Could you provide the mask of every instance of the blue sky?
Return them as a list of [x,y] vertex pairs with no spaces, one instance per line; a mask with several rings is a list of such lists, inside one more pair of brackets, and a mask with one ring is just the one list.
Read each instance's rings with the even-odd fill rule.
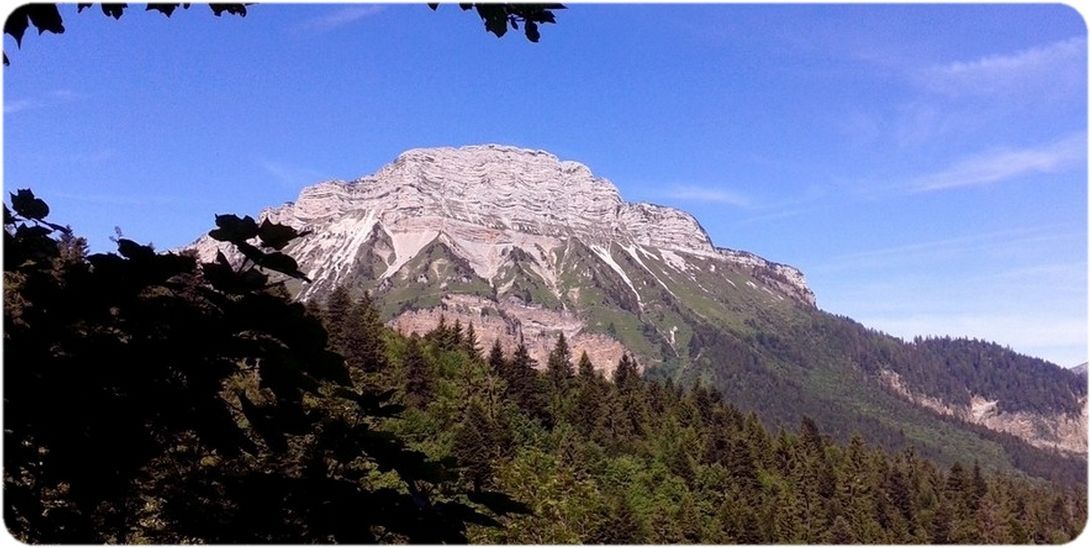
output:
[[548,150],[613,181],[627,199],[658,202],[693,212],[719,246],[745,249],[804,270],[822,308],[900,336],[943,334],[983,337],[1070,367],[1087,359],[1087,32],[1083,19],[1073,9],[1057,5],[655,6],[571,5],[534,45],[514,33],[501,40],[485,33],[476,17],[447,5],[434,13],[424,6],[280,5],[253,5],[247,17],[214,17],[201,5],[167,18],[135,9],[118,21],[63,5],[67,32],[61,36],[28,34],[20,50],[8,36],[3,44],[13,64],[4,69],[4,191],[30,186],[51,204],[55,220],[71,224],[99,250],[107,250],[116,225],[129,237],[168,248],[184,244],[208,229],[215,212],[249,213],[293,199],[307,183],[369,174],[409,147],[501,143]]

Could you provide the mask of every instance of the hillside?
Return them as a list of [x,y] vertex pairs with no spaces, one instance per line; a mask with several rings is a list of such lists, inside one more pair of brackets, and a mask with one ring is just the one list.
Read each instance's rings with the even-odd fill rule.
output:
[[[800,270],[749,253],[715,246],[695,218],[682,211],[652,204],[624,202],[615,186],[582,165],[539,151],[489,145],[408,151],[371,176],[352,181],[330,181],[303,189],[298,200],[263,212],[261,217],[310,232],[286,248],[313,283],[291,282],[290,288],[301,300],[322,302],[337,285],[357,294],[370,290],[388,324],[405,333],[429,331],[441,319],[474,325],[481,340],[499,339],[507,352],[524,340],[532,356],[542,363],[558,333],[564,333],[576,354],[586,351],[607,373],[625,351],[633,353],[648,377],[709,382],[743,410],[754,410],[768,426],[795,425],[803,413],[813,417],[841,441],[858,431],[868,440],[896,450],[911,445],[944,464],[967,454],[977,455],[983,466],[1003,470],[1017,469],[1043,477],[1083,478],[1086,454],[1086,384],[1068,371],[981,341],[922,340],[907,342],[867,329],[851,320],[819,310]],[[194,244],[200,257],[209,261],[221,247],[207,237]]]

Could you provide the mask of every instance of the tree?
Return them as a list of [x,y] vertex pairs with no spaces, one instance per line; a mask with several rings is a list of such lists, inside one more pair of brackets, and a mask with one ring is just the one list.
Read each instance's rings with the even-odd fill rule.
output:
[[571,362],[571,352],[562,331],[558,336],[554,347],[548,356],[546,373],[554,396],[562,398],[567,391],[570,380],[574,377],[574,373],[573,366]]
[[344,355],[347,341],[347,323],[349,319],[352,307],[352,302],[348,289],[343,285],[339,285],[326,297],[325,308],[325,325],[329,335],[329,344],[331,349]]
[[422,408],[432,400],[433,384],[430,369],[424,355],[420,338],[414,334],[409,339],[403,359],[403,367],[405,378],[405,394],[406,402],[413,407]]
[[604,398],[608,392],[608,387],[604,385],[604,380],[595,370],[586,352],[582,352],[579,360],[576,381],[576,391],[571,420],[573,424],[582,435],[589,437],[598,432],[603,426]]
[[[326,349],[326,334],[318,320],[299,304],[288,300],[267,272],[305,280],[294,260],[279,251],[298,234],[291,227],[229,215],[219,216],[210,237],[234,245],[249,261],[233,267],[221,253],[214,262],[199,264],[193,256],[162,254],[127,239],[118,239],[118,254],[97,254],[57,267],[60,243],[52,235],[67,230],[46,220],[49,207],[26,189],[12,194],[13,213],[5,207],[5,295],[25,305],[5,308],[4,518],[12,533],[25,541],[54,542],[374,542],[380,537],[420,542],[464,542],[466,523],[495,523],[485,508],[514,508],[502,494],[477,502],[461,500],[448,469],[375,427],[377,421],[398,413],[386,395],[353,388],[341,357]],[[387,488],[376,488],[363,479],[376,471],[388,474]]]
[[[566,9],[562,4],[483,4],[467,3],[459,5],[463,11],[474,9],[484,23],[486,31],[500,37],[505,35],[509,27],[518,30],[521,23],[527,40],[538,43],[540,37],[539,24],[555,23],[554,11]],[[14,9],[5,24],[4,33],[12,36],[20,49],[25,32],[32,26],[37,29],[39,35],[48,32],[59,34],[65,33],[63,18],[57,4],[27,4]],[[225,13],[243,17],[247,15],[247,4],[239,3],[208,4],[214,15],[218,17]],[[189,9],[190,3],[153,3],[146,6],[145,11],[158,11],[168,18],[179,8]],[[119,20],[128,8],[127,4],[100,4],[100,8],[105,15]],[[78,3],[77,8],[78,13],[94,5],[90,3]],[[5,52],[3,56],[3,64],[8,66],[9,60]],[[432,10],[438,10],[439,4],[428,4]]]
[[479,492],[492,475],[492,466],[496,456],[496,429],[488,417],[482,406],[476,401],[472,401],[468,407],[464,418],[455,435],[452,452],[472,484],[474,492]]
[[520,340],[510,360],[506,362],[505,370],[502,376],[507,385],[508,395],[522,410],[532,417],[545,420],[545,409],[537,388],[538,376],[535,366],[537,362],[530,355],[526,345]]
[[481,350],[479,346],[473,323],[471,321],[467,326],[465,334],[462,338],[462,350],[474,360],[480,359]]
[[505,376],[507,371],[508,365],[504,357],[502,348],[499,339],[495,339],[488,356],[487,361],[490,371],[498,375],[507,380]]
[[369,293],[365,292],[349,311],[346,319],[342,324],[341,340],[343,354],[349,367],[366,372],[376,372],[385,370],[388,365],[385,342],[383,335],[385,328],[374,305]]

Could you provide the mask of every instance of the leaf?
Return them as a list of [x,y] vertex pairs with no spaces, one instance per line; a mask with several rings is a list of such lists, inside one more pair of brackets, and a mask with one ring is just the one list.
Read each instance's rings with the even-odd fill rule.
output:
[[21,40],[29,24],[29,18],[26,12],[31,6],[22,6],[13,11],[8,17],[4,27],[4,32],[14,38],[18,46],[21,47]]
[[299,233],[293,228],[287,225],[271,222],[265,218],[259,229],[258,237],[261,239],[263,245],[279,251],[285,247],[288,243],[299,236]]
[[532,42],[537,43],[540,38],[540,33],[538,27],[536,23],[532,21],[527,21],[525,24],[525,34],[528,39]]
[[301,279],[310,282],[310,279],[298,269],[298,264],[293,258],[286,254],[279,252],[265,254],[258,264],[263,267],[285,274],[294,278]]
[[218,228],[209,232],[209,236],[219,241],[225,241],[235,243],[243,242],[257,236],[259,228],[255,221],[252,217],[248,216],[241,218],[233,214],[226,215],[216,215],[215,222]]
[[48,206],[43,200],[36,198],[31,190],[27,189],[21,189],[11,195],[12,206],[17,214],[26,219],[41,220],[49,214],[49,210]]
[[30,6],[34,8],[28,13],[31,24],[37,28],[39,36],[47,31],[59,34],[65,32],[61,16],[55,4],[31,4]]
[[131,240],[122,238],[117,241],[119,254],[128,259],[133,260],[148,260],[155,257],[155,252],[151,247],[139,244]]
[[246,4],[237,4],[208,4],[215,16],[219,17],[225,12],[242,17],[246,16],[247,12]]
[[4,32],[10,35],[15,39],[17,46],[21,47],[21,41],[27,28],[32,25],[38,29],[39,35],[47,31],[55,33],[63,33],[64,29],[61,16],[56,4],[26,4],[16,9],[9,15],[4,27]]
[[119,3],[103,3],[100,7],[104,14],[117,20],[123,15],[126,8],[127,8],[127,4]]
[[154,10],[159,12],[168,17],[170,17],[173,13],[179,6],[179,4],[157,3],[148,4],[145,11],[150,11]]

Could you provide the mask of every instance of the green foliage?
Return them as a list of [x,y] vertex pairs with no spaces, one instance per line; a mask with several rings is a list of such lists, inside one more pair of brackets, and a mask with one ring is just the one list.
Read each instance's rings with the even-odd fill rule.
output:
[[233,267],[221,253],[213,263],[199,264],[192,256],[156,253],[152,248],[119,238],[118,253],[81,256],[79,243],[64,236],[66,230],[44,220],[49,208],[27,190],[12,194],[14,213],[5,209],[5,308],[4,519],[11,532],[23,541],[56,543],[147,542],[464,542],[468,525],[497,526],[496,518],[523,509],[500,493],[463,491],[451,462],[414,450],[382,426],[401,410],[389,401],[394,391],[375,392],[353,381],[341,357],[328,349],[326,333],[316,315],[286,298],[280,282],[271,282],[263,267],[291,276],[294,268],[271,262],[289,229],[230,216],[219,217],[216,238],[250,246],[243,264]]
[[[483,364],[466,352],[425,354],[434,366],[455,356],[461,364],[437,369],[436,382],[464,386],[440,395],[427,411],[432,417],[433,457],[455,456],[467,487],[508,492],[532,511],[528,514],[503,517],[499,529],[473,531],[472,541],[496,543],[817,543],[846,542],[869,543],[1010,542],[1019,537],[1039,542],[1071,538],[1087,509],[1079,505],[1085,491],[1065,489],[1056,499],[1051,493],[1057,486],[1030,482],[1019,477],[991,474],[980,466],[977,473],[961,464],[945,472],[912,450],[892,454],[867,444],[856,434],[842,447],[821,431],[818,421],[803,416],[798,431],[771,435],[753,413],[743,414],[705,384],[687,388],[643,380],[630,356],[623,357],[609,383],[583,354],[566,394],[573,404],[567,413],[542,412],[533,402],[556,391],[548,370],[537,374],[524,346],[507,356],[496,341]],[[487,388],[489,375],[505,376],[505,383],[529,379],[522,390]],[[443,415],[448,405],[462,411]],[[452,431],[449,443],[437,443]],[[500,398],[487,406],[484,399]]]
[[[803,415],[797,431],[771,434],[753,412],[744,413],[705,382],[683,385],[644,379],[633,357],[625,354],[608,382],[583,353],[574,372],[567,342],[560,336],[542,374],[522,343],[507,357],[497,340],[482,360],[469,326],[442,324],[424,336],[395,334],[383,327],[367,293],[354,304],[347,291],[333,293],[323,308],[291,303],[263,270],[260,256],[233,267],[222,255],[209,265],[119,239],[119,254],[84,256],[77,240],[43,219],[49,212],[27,192],[5,214],[5,520],[18,538],[39,542],[219,542],[760,543],[961,543],[1064,542],[1076,536],[1086,517],[1086,490],[1002,474],[976,462],[941,468],[912,447],[891,453],[853,433],[843,445],[822,429],[823,420]],[[248,241],[257,253],[275,254],[283,240],[261,238],[261,226],[236,217],[218,222],[217,235],[229,242]]]

